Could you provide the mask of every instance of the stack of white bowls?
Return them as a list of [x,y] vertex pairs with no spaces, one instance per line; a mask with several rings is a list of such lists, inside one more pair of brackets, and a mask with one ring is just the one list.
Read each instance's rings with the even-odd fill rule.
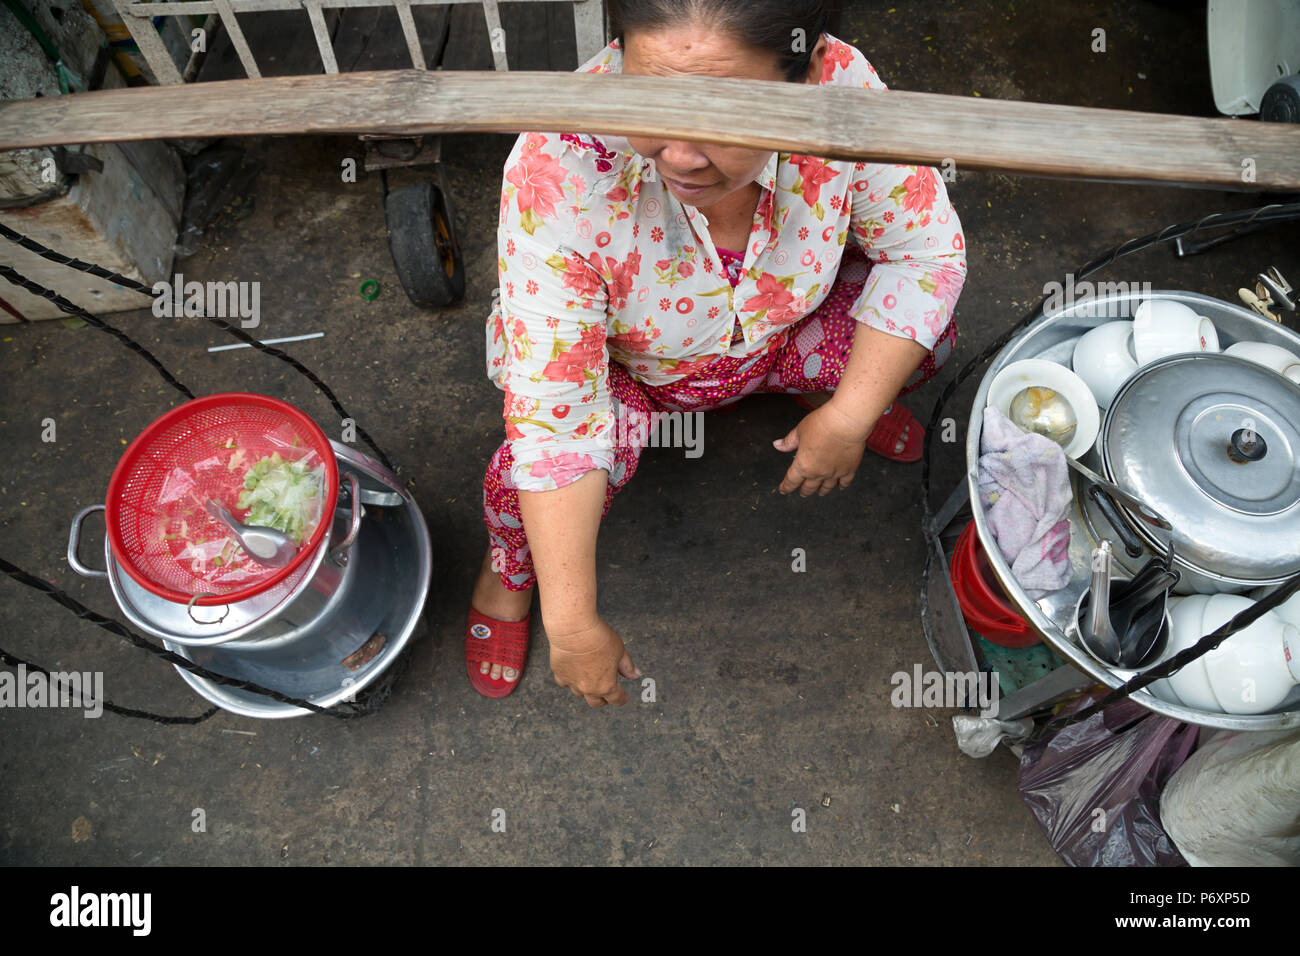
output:
[[[1148,690],[1163,700],[1199,709],[1242,715],[1265,713],[1281,705],[1300,681],[1300,597],[1294,597],[1282,606],[1263,615],[1258,621],[1234,635],[1169,678],[1154,682]],[[1216,630],[1255,602],[1245,596],[1229,594],[1197,595],[1171,599],[1171,631],[1161,662],[1196,643],[1201,637]]]

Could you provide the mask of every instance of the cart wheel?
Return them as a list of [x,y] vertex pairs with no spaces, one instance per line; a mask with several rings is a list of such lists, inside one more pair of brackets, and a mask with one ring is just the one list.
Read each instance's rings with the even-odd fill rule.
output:
[[1278,122],[1300,123],[1300,74],[1281,79],[1268,88],[1261,101],[1260,120]]
[[451,210],[444,194],[431,183],[400,187],[386,194],[385,211],[389,247],[398,276],[410,302],[421,307],[441,307],[456,301],[464,295],[465,279],[460,248],[454,233]]

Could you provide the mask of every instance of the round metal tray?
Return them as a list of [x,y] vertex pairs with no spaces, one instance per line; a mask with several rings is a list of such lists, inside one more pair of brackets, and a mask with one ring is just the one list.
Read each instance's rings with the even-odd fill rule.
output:
[[[277,635],[269,639],[195,647],[164,641],[168,649],[216,673],[257,684],[326,708],[349,699],[378,678],[405,648],[419,620],[428,594],[432,564],[430,536],[420,508],[394,475],[378,463],[345,446],[332,442],[342,472],[356,473],[364,495],[385,497],[384,507],[368,507],[348,562],[367,584],[350,590],[348,599],[332,610],[327,621],[312,621],[312,634]],[[312,712],[248,690],[218,684],[178,667],[178,673],[200,696],[232,713],[259,718],[285,718],[306,715]],[[343,663],[378,633],[384,635],[384,645],[371,660],[353,671]]]
[[[1070,366],[1075,342],[1088,330],[1111,320],[1130,319],[1139,302],[1148,297],[1182,302],[1214,322],[1223,348],[1242,340],[1268,342],[1300,353],[1300,336],[1243,307],[1196,293],[1177,291],[1157,291],[1147,294],[1133,291],[1085,300],[1037,319],[1003,349],[986,372],[973,402],[966,446],[967,478],[977,531],[999,582],[1025,619],[1055,651],[1080,670],[1109,687],[1118,688],[1137,672],[1111,668],[1094,659],[1081,645],[1074,617],[1077,604],[1090,582],[1090,556],[1097,543],[1082,512],[1079,478],[1071,471],[1074,499],[1070,515],[1070,556],[1072,575],[1067,587],[1033,602],[1016,580],[997,546],[979,505],[978,464],[983,412],[992,380],[1000,370],[1015,361],[1038,357]],[[1159,714],[1197,725],[1235,730],[1268,731],[1300,727],[1300,686],[1273,712],[1255,715],[1234,715],[1192,708],[1164,701],[1143,690],[1131,695],[1134,701]]]

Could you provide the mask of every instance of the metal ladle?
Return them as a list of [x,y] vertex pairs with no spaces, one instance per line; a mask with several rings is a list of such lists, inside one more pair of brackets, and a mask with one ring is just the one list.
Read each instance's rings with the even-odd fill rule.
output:
[[283,568],[291,562],[297,553],[298,547],[290,537],[277,529],[261,526],[244,525],[235,520],[232,514],[213,498],[205,501],[205,509],[231,532],[244,550],[256,563],[273,568]]
[[1043,435],[1063,447],[1067,446],[1074,437],[1077,426],[1077,416],[1070,402],[1056,390],[1043,386],[1030,386],[1020,391],[1012,398],[1008,411],[1008,418],[1023,430]]

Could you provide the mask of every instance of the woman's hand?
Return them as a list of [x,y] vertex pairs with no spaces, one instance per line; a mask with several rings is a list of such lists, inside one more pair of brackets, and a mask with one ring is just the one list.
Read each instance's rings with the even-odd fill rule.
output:
[[875,422],[862,423],[840,409],[833,399],[804,417],[788,435],[774,442],[774,447],[780,452],[795,452],[795,458],[779,488],[783,495],[797,490],[805,497],[815,494],[825,495],[835,488],[847,488],[855,475],[864,453],[867,441]]
[[619,635],[604,620],[598,619],[596,624],[585,630],[566,634],[548,635],[550,650],[550,664],[557,684],[584,698],[591,707],[621,706],[629,700],[628,695],[618,682],[619,675],[629,679],[639,679],[642,675],[633,663]]

